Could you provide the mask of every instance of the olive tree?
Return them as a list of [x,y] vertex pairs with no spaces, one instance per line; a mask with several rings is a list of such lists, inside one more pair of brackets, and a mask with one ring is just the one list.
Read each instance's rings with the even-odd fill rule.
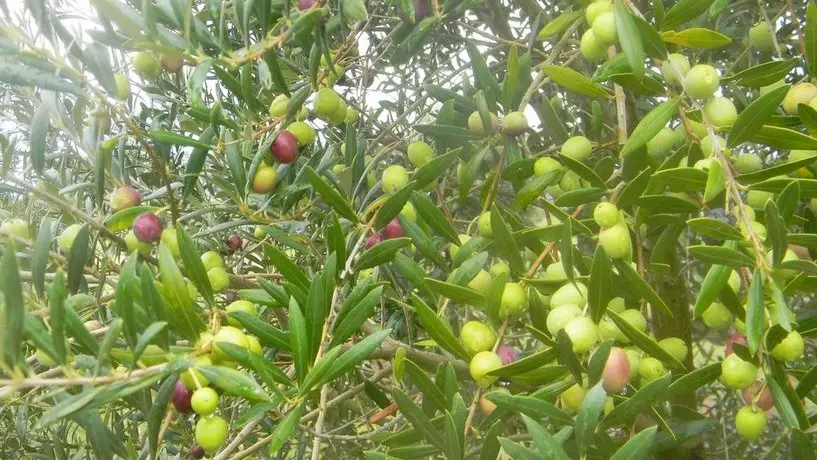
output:
[[0,149],[0,248],[0,457],[5,458],[517,458],[813,458],[817,369],[813,347],[817,324],[810,297],[817,287],[817,94],[817,6],[813,2],[701,0],[297,0],[32,0],[0,3]]

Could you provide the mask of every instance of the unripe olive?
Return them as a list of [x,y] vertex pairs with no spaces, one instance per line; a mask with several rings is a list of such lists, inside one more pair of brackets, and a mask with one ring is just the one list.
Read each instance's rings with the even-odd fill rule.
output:
[[435,153],[431,146],[425,142],[421,141],[414,141],[408,145],[407,154],[409,161],[412,165],[418,168],[422,166],[435,157]]
[[627,355],[630,365],[630,373],[631,379],[639,375],[639,370],[641,361],[644,355],[640,349],[633,347],[628,347],[624,349],[624,350]]
[[769,53],[774,51],[774,31],[768,22],[763,21],[752,26],[749,31],[749,41],[750,45],[760,51]]
[[711,124],[717,128],[721,128],[732,125],[737,118],[737,111],[734,104],[730,99],[723,97],[716,97],[707,101],[703,109],[704,118]]
[[712,66],[704,64],[698,64],[690,69],[684,77],[684,87],[688,96],[695,99],[704,99],[712,96],[717,90],[719,86],[719,76],[717,70]]
[[765,413],[761,410],[752,406],[745,406],[738,410],[736,417],[735,424],[737,432],[747,441],[752,442],[760,438],[765,431],[767,420]]
[[768,192],[757,190],[749,190],[747,194],[746,200],[746,204],[756,209],[764,209],[767,201],[774,198],[774,194],[772,192]]
[[131,94],[131,90],[130,86],[129,81],[126,75],[122,73],[116,73],[114,77],[116,88],[116,98],[120,100],[127,100]]
[[223,259],[219,253],[215,251],[207,251],[200,257],[206,271],[217,267],[222,268],[224,267],[224,263]]
[[274,98],[269,108],[270,115],[275,118],[281,118],[285,116],[288,108],[289,101],[289,97],[284,94],[280,94]]
[[730,311],[722,304],[718,302],[714,302],[703,312],[702,316],[703,322],[712,329],[721,330],[727,329],[733,322],[734,318]]
[[184,62],[183,55],[180,53],[173,53],[169,54],[163,54],[160,59],[161,65],[164,70],[170,73],[174,73],[178,72],[183,68]]
[[735,169],[742,174],[746,174],[758,171],[762,169],[762,159],[756,153],[744,153],[737,156],[734,160]]
[[539,177],[544,175],[551,171],[562,170],[562,165],[558,161],[550,157],[540,157],[534,164],[534,172],[535,176]]
[[571,340],[573,351],[579,354],[589,351],[598,343],[599,339],[598,328],[591,318],[584,316],[580,316],[573,319],[565,325],[564,330]]
[[607,306],[607,310],[615,312],[620,314],[626,310],[626,305],[625,300],[621,297],[615,297],[608,302]]
[[190,390],[209,385],[209,381],[202,373],[195,369],[195,367],[202,366],[208,366],[213,364],[209,356],[205,355],[202,355],[195,358],[195,365],[184,372],[180,376],[180,380]]
[[449,247],[449,254],[451,259],[455,258],[459,251],[461,246],[467,243],[471,239],[470,235],[464,234],[459,234],[458,238],[460,242],[460,245],[451,244]]
[[723,155],[727,157],[731,156],[731,149],[726,147],[727,144],[725,139],[718,135],[714,135],[715,139],[711,136],[707,136],[701,139],[700,146],[703,153],[705,157],[711,157],[714,155],[716,148],[715,142],[717,142],[717,147],[722,151]]
[[381,185],[384,192],[389,193],[393,193],[401,189],[406,186],[409,180],[408,170],[401,165],[391,165],[384,170],[381,177]]
[[579,175],[571,170],[567,170],[562,177],[559,183],[559,187],[562,191],[567,192],[581,188],[581,179]]
[[346,113],[345,121],[348,123],[352,123],[353,124],[357,122],[359,118],[359,114],[357,110],[352,107],[348,107]]
[[611,6],[609,0],[598,0],[591,3],[586,7],[585,12],[585,17],[588,25],[592,27],[594,23],[596,18],[603,13],[611,11]]
[[217,392],[211,388],[207,387],[203,387],[194,391],[191,398],[191,405],[194,412],[201,416],[208,416],[214,413],[218,405],[219,396]]
[[679,361],[683,362],[686,358],[688,354],[688,346],[682,339],[675,337],[668,337],[659,341],[659,346]]
[[275,168],[267,165],[262,162],[256,169],[252,182],[252,189],[254,193],[266,194],[272,191],[275,185],[277,178],[277,172]]
[[757,379],[758,368],[753,363],[745,361],[734,353],[727,356],[721,364],[722,373],[721,378],[724,383],[729,387],[742,390],[752,385]]
[[407,202],[400,211],[400,215],[404,217],[408,220],[415,223],[417,222],[417,215],[416,210],[414,206],[411,202]]
[[335,91],[330,88],[321,88],[318,92],[315,99],[313,109],[318,117],[324,120],[329,120],[335,113],[342,101],[339,95]]
[[[138,240],[132,229],[130,230],[124,238],[128,252],[131,253],[135,251],[144,256],[146,256],[150,254],[152,248],[150,243],[144,243]],[[66,253],[71,250],[69,246],[68,251],[64,250]],[[58,244],[60,240],[58,237]],[[73,242],[73,239],[70,241]]]
[[134,57],[132,62],[136,73],[146,80],[152,80],[156,78],[160,75],[162,69],[159,60],[154,57],[150,52],[144,51],[136,54]]
[[802,357],[804,353],[804,342],[802,337],[798,331],[792,330],[788,335],[773,348],[771,352],[772,356],[777,360],[789,362],[796,361]]
[[645,317],[641,311],[637,309],[627,309],[619,315],[621,318],[633,327],[641,332],[645,332],[647,326]]
[[575,384],[560,394],[560,399],[563,407],[573,412],[578,412],[587,394],[587,390],[578,384]]
[[665,127],[660,130],[654,137],[647,142],[646,147],[649,155],[659,161],[671,152],[676,142],[676,134],[672,129]]
[[469,116],[468,121],[468,125],[471,132],[480,136],[484,136],[492,134],[499,128],[499,121],[495,114],[491,113],[490,115],[491,119],[491,124],[490,131],[486,131],[482,121],[482,119],[478,111],[475,111]]
[[804,82],[793,85],[788,91],[782,103],[783,108],[786,113],[790,115],[798,115],[798,104],[807,104],[817,96],[817,86],[808,82]]
[[177,231],[174,227],[170,227],[163,230],[161,235],[160,240],[170,251],[174,258],[180,258],[180,247],[179,247]]
[[614,12],[608,11],[597,16],[592,26],[592,30],[595,37],[602,45],[609,46],[615,43],[618,38]]
[[527,119],[523,113],[518,111],[514,111],[507,114],[503,119],[501,123],[501,128],[504,133],[510,136],[517,136],[522,134],[528,129],[528,123]]
[[510,268],[505,262],[499,261],[490,266],[489,272],[492,278],[496,278],[501,275],[505,275],[507,277],[510,273]]
[[228,433],[228,426],[226,421],[222,418],[218,416],[200,417],[195,428],[195,438],[197,443],[208,453],[215,453],[226,440]]
[[622,349],[618,347],[611,347],[602,375],[602,383],[603,387],[607,393],[618,393],[630,382],[630,362],[626,352]]
[[472,355],[485,351],[491,350],[496,342],[496,335],[491,328],[479,321],[469,321],[462,326],[460,333],[460,338],[464,348]]
[[208,280],[209,280],[212,290],[217,293],[226,290],[229,286],[230,280],[229,275],[224,268],[220,267],[216,267],[207,271]]
[[347,103],[343,99],[338,96],[339,100],[334,112],[329,117],[328,121],[334,125],[339,125],[343,124],[346,118],[348,107]]
[[228,359],[231,357],[218,345],[221,343],[229,343],[245,349],[249,349],[249,341],[246,335],[240,329],[230,326],[224,326],[216,333],[213,339],[213,348],[216,356],[222,359]]
[[312,126],[302,121],[295,121],[288,126],[287,130],[294,136],[297,141],[298,146],[304,146],[311,145],[314,141],[316,137],[316,131]]
[[592,155],[592,144],[585,136],[574,136],[567,139],[561,147],[560,152],[563,155],[578,161],[585,161]]
[[677,53],[672,53],[662,64],[662,73],[667,84],[677,87],[682,86],[683,79],[690,70],[690,64],[689,60],[685,55]]
[[243,312],[255,317],[258,317],[258,307],[253,303],[246,300],[236,300],[226,307],[227,318],[227,322],[230,326],[237,327],[242,327],[242,323],[229,315],[232,313],[239,312]]
[[583,283],[578,282],[576,283],[569,283],[562,286],[553,293],[550,300],[550,304],[551,308],[555,308],[561,305],[569,304],[573,304],[583,309],[587,303],[587,297],[588,293],[587,288]]
[[490,274],[484,270],[480,270],[475,276],[468,284],[469,287],[485,295],[487,295],[489,291],[492,284],[492,278]]
[[655,358],[647,357],[642,359],[639,366],[639,376],[647,383],[656,380],[667,374],[667,370],[663,363]]
[[615,259],[621,259],[626,257],[632,252],[632,244],[628,228],[624,225],[619,224],[612,227],[601,230],[599,234],[599,244],[610,258]]
[[556,336],[559,330],[563,329],[573,319],[582,315],[582,311],[576,304],[564,304],[552,309],[547,316],[546,326],[551,335]]
[[591,62],[600,60],[607,56],[607,48],[600,40],[596,38],[592,29],[588,29],[582,35],[580,43],[580,52],[585,59]]
[[603,229],[609,228],[615,225],[619,222],[619,211],[617,207],[614,203],[606,202],[600,202],[594,209],[593,216],[596,223]]
[[486,375],[488,373],[503,366],[499,356],[495,353],[491,351],[483,351],[478,353],[471,359],[469,367],[470,375],[479,386],[485,388],[494,383],[499,377]]
[[488,211],[482,214],[481,214],[478,220],[478,231],[481,236],[489,237],[492,236],[491,219],[491,211]]
[[500,318],[506,319],[504,318],[518,317],[524,315],[528,308],[528,300],[526,291],[519,283],[509,282],[505,286],[501,299],[499,314]]
[[[4,233],[25,239],[30,239],[30,234],[27,222],[18,218],[11,218],[6,220],[5,220],[0,228]],[[82,226],[78,224],[74,224],[78,226],[74,232],[74,237]],[[63,249],[63,252],[69,252]],[[73,242],[73,238],[71,238],[71,242]],[[60,245],[60,246],[62,250],[62,245]]]
[[[544,273],[541,278],[546,280],[553,281],[566,281],[568,278],[564,266],[562,262],[553,262],[547,266]],[[578,270],[574,266],[573,268],[574,276],[578,276],[579,274]]]

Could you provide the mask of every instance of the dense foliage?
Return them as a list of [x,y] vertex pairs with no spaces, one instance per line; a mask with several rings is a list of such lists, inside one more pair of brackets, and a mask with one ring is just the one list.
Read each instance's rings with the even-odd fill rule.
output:
[[33,0],[1,3],[0,36],[0,204],[0,458],[498,458],[814,458],[817,370],[813,346],[817,323],[810,301],[817,284],[817,99],[817,6],[813,2],[702,0],[231,0]]

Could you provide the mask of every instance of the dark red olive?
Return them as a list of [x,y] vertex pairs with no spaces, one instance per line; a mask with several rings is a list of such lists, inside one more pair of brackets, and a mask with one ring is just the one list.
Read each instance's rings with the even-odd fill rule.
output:
[[196,444],[190,449],[190,455],[192,458],[199,459],[204,457],[205,453],[204,449],[200,446],[200,445]]
[[383,229],[383,235],[384,239],[389,239],[403,237],[404,233],[398,219],[396,217],[386,225]]
[[415,20],[418,22],[430,15],[431,11],[428,4],[427,0],[414,0]]
[[151,243],[160,239],[163,229],[162,223],[158,216],[148,211],[137,216],[133,223],[132,229],[137,239],[142,242]]
[[227,244],[231,252],[234,252],[243,249],[243,239],[239,235],[235,234],[230,234],[227,239]]
[[274,158],[281,163],[287,164],[296,161],[298,150],[297,140],[293,134],[286,130],[278,133],[270,148],[270,151]]
[[740,334],[736,333],[727,337],[725,345],[725,356],[730,356],[733,352],[733,344],[747,345],[747,338]]
[[501,344],[497,349],[497,353],[503,363],[503,365],[507,365],[514,362],[518,360],[519,356],[517,350],[513,347],[505,344]]
[[177,380],[172,397],[173,404],[177,411],[183,413],[188,413],[192,411],[191,403],[192,391],[185,386],[181,380]]
[[313,6],[316,2],[316,0],[298,0],[298,9],[302,11],[308,10],[309,9],[313,7]]
[[382,241],[382,235],[379,233],[375,233],[367,240],[366,245],[366,249],[369,249]]

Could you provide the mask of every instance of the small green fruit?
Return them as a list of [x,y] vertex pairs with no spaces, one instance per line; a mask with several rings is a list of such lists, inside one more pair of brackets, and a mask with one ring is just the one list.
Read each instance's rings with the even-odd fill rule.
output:
[[482,214],[481,214],[478,220],[478,231],[481,236],[488,237],[492,236],[491,219],[491,211],[488,211]]
[[658,379],[667,374],[667,370],[663,363],[655,358],[647,357],[640,361],[639,368],[639,375],[647,383]]
[[222,268],[224,267],[224,263],[223,259],[219,253],[215,251],[208,251],[201,255],[201,260],[204,265],[206,271],[210,271],[209,270],[217,267]]
[[271,193],[277,181],[277,172],[275,168],[267,165],[262,162],[262,163],[258,165],[253,178],[251,188],[254,193],[263,194]]
[[587,393],[586,389],[577,384],[575,384],[566,390],[559,396],[563,407],[573,412],[578,412],[585,398]]
[[230,326],[237,327],[242,327],[242,323],[230,316],[231,313],[242,312],[246,313],[254,317],[258,317],[258,309],[256,305],[249,301],[245,300],[236,300],[226,307],[227,318],[227,322]]
[[659,341],[659,345],[667,352],[679,361],[682,362],[686,359],[689,350],[687,344],[682,339],[675,337],[669,337]]
[[706,326],[717,330],[725,330],[733,323],[734,318],[730,311],[722,304],[718,302],[714,302],[703,312],[702,317],[703,321]]
[[628,309],[623,312],[620,315],[621,318],[633,327],[641,332],[645,332],[647,325],[646,320],[643,314],[640,310],[636,309]]
[[619,210],[615,204],[608,202],[600,202],[594,209],[593,216],[596,223],[603,229],[612,227],[619,222]]
[[580,316],[573,319],[565,325],[564,329],[566,333],[571,340],[573,351],[579,354],[589,351],[599,342],[599,334],[596,324],[588,317],[584,316]]
[[472,238],[466,234],[459,234],[458,238],[460,242],[460,245],[451,244],[449,247],[449,255],[452,260],[455,258],[459,251],[461,246],[467,243]]
[[346,118],[348,107],[347,103],[339,97],[338,105],[335,110],[329,118],[329,122],[334,125],[340,125],[344,123]]
[[228,433],[228,426],[226,421],[222,418],[218,416],[200,417],[195,428],[195,438],[198,445],[208,453],[215,453],[226,440]]
[[683,79],[690,70],[690,63],[688,58],[684,55],[677,53],[672,53],[667,60],[662,63],[662,71],[665,81],[669,84],[676,87],[682,86]]
[[703,153],[705,157],[712,157],[716,151],[715,140],[717,143],[717,148],[721,150],[726,157],[731,156],[731,150],[726,147],[727,144],[725,139],[719,135],[715,135],[715,139],[714,142],[712,136],[707,136],[701,139],[700,146]]
[[409,180],[408,170],[401,165],[391,165],[384,170],[381,177],[381,186],[384,192],[389,193],[393,193],[401,189],[407,185]]
[[493,134],[498,129],[499,125],[499,121],[495,114],[491,113],[490,116],[491,117],[490,130],[486,131],[481,117],[478,111],[475,111],[469,116],[468,121],[468,125],[471,132],[480,136],[484,136]]
[[313,109],[317,116],[323,120],[328,120],[333,116],[341,102],[340,96],[333,90],[329,88],[321,88],[318,92],[315,99]]
[[146,80],[152,80],[157,78],[161,72],[161,64],[159,60],[154,57],[151,53],[146,51],[144,52],[140,52],[135,55],[132,62],[136,73]]
[[745,389],[752,385],[757,379],[758,368],[752,363],[743,360],[736,354],[734,353],[727,356],[721,364],[721,368],[722,372],[721,377],[722,381],[728,386],[735,389]]
[[509,265],[501,261],[499,261],[490,266],[489,272],[492,278],[496,278],[502,275],[509,276],[510,272]]
[[[541,277],[542,279],[550,281],[566,281],[568,278],[563,264],[560,260],[560,262],[553,262],[547,266],[544,273]],[[578,270],[573,266],[573,272],[574,276],[579,276]]]
[[284,94],[279,94],[281,95],[276,96],[270,105],[269,110],[271,116],[275,118],[281,118],[285,116],[288,108],[289,101],[289,97]]
[[[25,239],[30,239],[30,234],[27,222],[18,218],[11,218],[4,221],[0,229],[3,233]],[[73,232],[75,237],[77,233],[82,226],[78,224],[78,228]],[[67,249],[62,252],[68,253]],[[73,242],[73,236],[70,241]],[[64,246],[60,245],[61,249]],[[68,247],[70,250],[70,243]]]
[[574,136],[567,139],[562,146],[560,150],[561,154],[577,161],[585,161],[592,155],[592,145],[589,139],[583,136]]
[[534,164],[534,172],[535,176],[540,177],[552,171],[557,171],[562,169],[562,165],[556,160],[550,157],[540,157]]
[[290,124],[287,129],[296,139],[298,146],[304,146],[311,145],[314,141],[316,137],[316,131],[312,126],[302,121],[297,121]]
[[774,51],[774,31],[769,23],[764,21],[765,22],[760,22],[751,27],[749,34],[749,42],[751,46],[762,52],[770,53]]
[[807,104],[817,96],[817,86],[810,83],[804,82],[793,85],[788,91],[782,103],[783,108],[786,113],[790,115],[798,115],[798,104]]
[[772,192],[768,192],[757,190],[749,190],[746,197],[746,204],[753,208],[758,209],[764,209],[767,201],[771,199],[772,200],[774,199],[774,195]]
[[547,316],[546,326],[551,335],[555,337],[557,333],[561,330],[570,322],[574,319],[582,315],[582,311],[576,304],[564,304],[552,309]]
[[230,356],[220,347],[220,343],[229,343],[248,350],[250,344],[246,334],[239,329],[229,326],[223,326],[215,335],[213,339],[213,348],[216,356],[222,359],[229,360]]
[[224,268],[220,267],[216,267],[207,271],[207,274],[212,290],[217,293],[226,290],[229,286],[230,280],[229,275]]
[[587,303],[588,291],[586,286],[580,282],[574,283],[568,283],[562,286],[553,293],[550,300],[550,304],[551,308],[555,308],[561,305],[569,304],[573,304],[583,309]]
[[357,122],[359,118],[359,114],[357,110],[351,107],[348,107],[347,110],[346,114],[345,121],[353,124]]
[[[127,249],[129,253],[133,253],[135,251],[144,256],[146,256],[150,254],[152,247],[150,243],[144,243],[138,240],[132,229],[126,235],[124,239],[126,244]],[[59,238],[58,241],[59,244]]]
[[120,100],[127,100],[131,94],[131,90],[130,86],[129,81],[126,75],[122,73],[118,73],[114,75],[116,87],[116,98]]
[[524,315],[528,308],[528,300],[526,291],[519,283],[509,282],[505,286],[501,299],[499,314],[500,318],[515,318]]
[[755,441],[761,437],[765,431],[767,422],[766,414],[758,408],[751,406],[745,406],[738,410],[736,417],[735,424],[737,432],[745,439],[750,442]]
[[615,259],[621,259],[626,257],[632,252],[632,244],[628,228],[624,225],[615,225],[615,226],[601,230],[599,234],[599,244],[610,258]]
[[592,26],[592,30],[595,37],[602,45],[607,46],[613,45],[618,38],[614,12],[608,11],[597,16]]
[[61,251],[66,255],[70,253],[73,244],[75,239],[79,232],[83,228],[83,224],[73,224],[64,229],[63,231],[57,238],[58,245]]
[[190,401],[194,412],[200,416],[206,417],[214,413],[218,405],[219,396],[217,392],[211,388],[207,387],[203,387],[194,391]]
[[472,355],[485,351],[491,350],[496,342],[496,335],[490,327],[478,321],[469,321],[463,325],[460,334],[460,338],[464,348]]
[[737,111],[734,104],[730,99],[722,97],[716,97],[711,99],[705,104],[703,109],[704,117],[709,123],[718,128],[723,128],[732,125],[737,118]]
[[499,377],[486,375],[487,373],[499,368],[503,365],[500,357],[495,353],[491,351],[483,351],[478,353],[471,359],[469,367],[470,373],[471,376],[478,385],[483,388],[488,387],[496,381]]
[[490,274],[484,270],[480,270],[475,276],[468,284],[469,288],[470,288],[485,295],[487,295],[489,291],[492,284],[493,280]]
[[180,258],[180,249],[178,241],[177,230],[173,227],[168,227],[162,231],[160,239],[161,243],[167,246],[174,258]]
[[507,114],[503,119],[501,123],[501,128],[504,133],[510,136],[517,136],[522,134],[528,129],[528,123],[527,119],[523,113],[518,111],[514,111]]
[[583,57],[590,62],[594,62],[602,59],[607,56],[607,47],[596,38],[592,29],[588,29],[582,35],[580,43],[580,51]]
[[717,90],[719,86],[719,76],[717,70],[712,66],[703,64],[699,64],[691,68],[684,78],[684,85],[687,95],[695,99],[704,99],[712,96]]
[[410,163],[415,167],[419,168],[435,157],[435,153],[431,146],[425,142],[421,141],[416,141],[409,144],[407,150],[407,155]]
[[182,382],[189,390],[194,390],[200,387],[204,387],[208,385],[209,381],[202,373],[195,369],[195,367],[213,365],[212,361],[209,356],[205,355],[195,357],[194,366],[184,372],[179,376]]
[[611,6],[609,0],[598,0],[591,3],[586,7],[585,12],[585,17],[588,25],[592,27],[597,17],[602,14],[611,11]]
[[742,174],[746,174],[758,171],[762,169],[762,159],[756,153],[744,153],[737,156],[734,160],[734,166],[737,171]]
[[802,337],[798,331],[792,330],[788,335],[773,348],[771,353],[774,358],[781,361],[790,362],[799,360],[804,355],[804,342]]
[[676,142],[676,134],[672,129],[664,127],[654,137],[647,142],[647,151],[650,156],[659,161],[668,155],[672,150]]

